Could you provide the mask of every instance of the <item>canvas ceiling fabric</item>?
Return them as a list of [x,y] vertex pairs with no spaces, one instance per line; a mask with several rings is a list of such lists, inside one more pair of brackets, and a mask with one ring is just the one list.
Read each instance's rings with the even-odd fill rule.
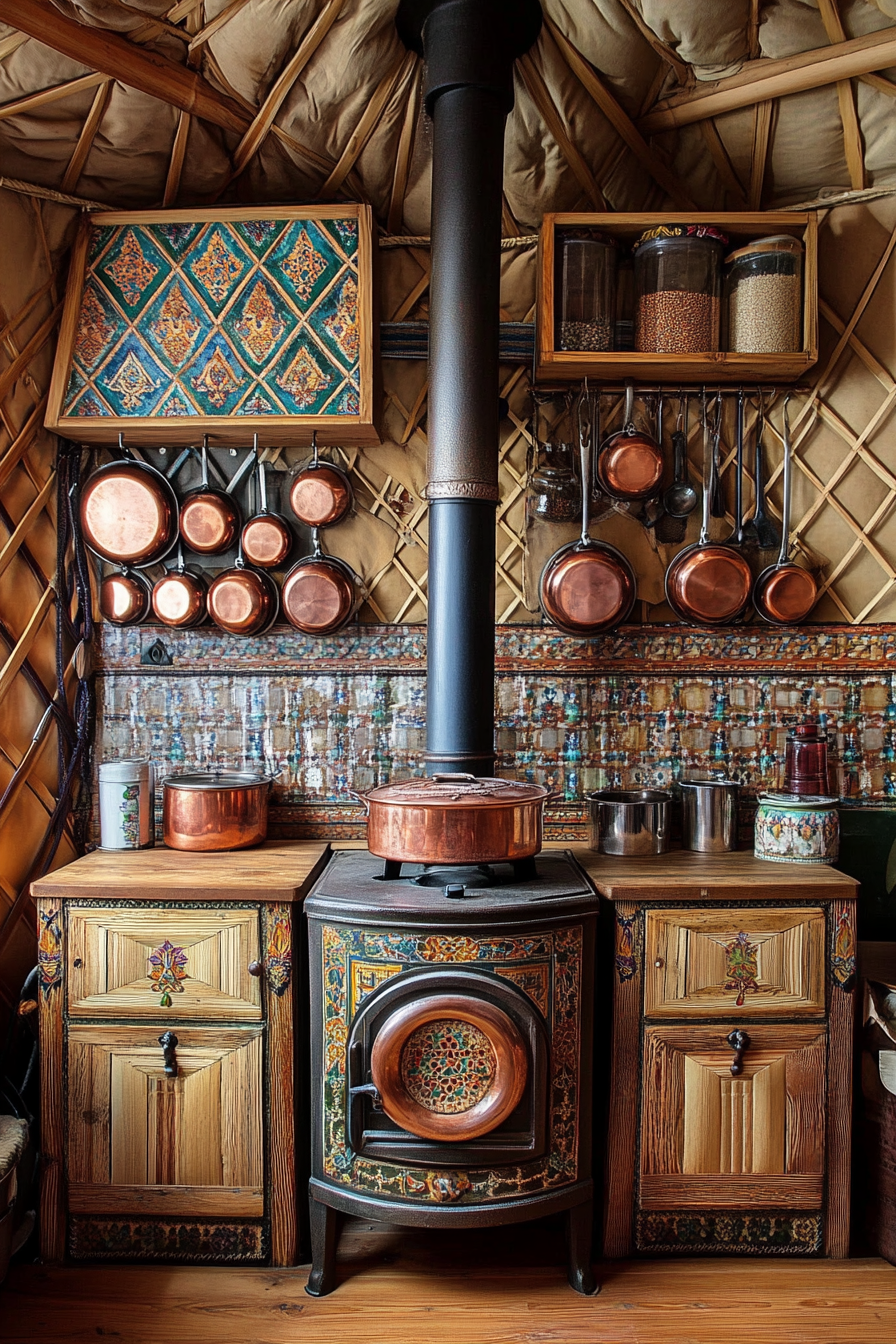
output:
[[[612,210],[662,209],[669,199],[616,133],[567,62],[552,25],[585,57],[634,121],[653,100],[673,90],[680,75],[693,82],[734,74],[752,54],[775,58],[827,45],[829,38],[815,0],[778,0],[760,5],[758,32],[751,28],[751,0],[545,0],[545,28],[531,55],[538,96],[520,71],[507,130],[505,184],[508,210],[523,233],[537,228],[544,211],[592,206],[588,196],[542,112],[548,100]],[[381,83],[394,73],[404,53],[394,28],[395,0],[330,0],[336,19],[304,69],[286,90],[275,121],[292,143],[269,133],[242,173],[234,176],[233,155],[240,137],[191,116],[184,164],[172,205],[222,200],[314,201],[343,154]],[[47,0],[69,18],[112,31],[182,64],[187,57],[187,41],[148,21],[174,14],[187,34],[201,32],[228,10],[231,14],[189,57],[213,88],[244,102],[248,116],[261,107],[316,19],[333,11],[324,0],[183,0],[146,0],[125,6],[120,0]],[[91,70],[30,38],[0,58],[0,172],[57,189],[66,177],[85,120],[99,95],[95,85],[5,117],[1,106],[88,75]],[[85,164],[68,190],[122,207],[158,205],[163,200],[180,113],[157,99],[114,80]],[[837,90],[835,85],[776,100],[762,199],[764,208],[811,198],[820,190],[850,186]],[[388,221],[402,128],[419,103],[420,62],[400,75],[340,193],[370,200],[381,226]],[[653,147],[700,207],[718,209],[724,202],[721,180],[699,123],[655,137]],[[896,121],[894,99],[860,81],[853,82],[869,187],[896,182]],[[431,139],[425,115],[418,111],[407,185],[392,231],[428,233]],[[754,133],[754,110],[747,108],[718,117],[716,127],[742,187],[749,183]],[[894,25],[896,0],[839,0],[838,10],[847,39]],[[0,25],[0,45],[16,32]]]

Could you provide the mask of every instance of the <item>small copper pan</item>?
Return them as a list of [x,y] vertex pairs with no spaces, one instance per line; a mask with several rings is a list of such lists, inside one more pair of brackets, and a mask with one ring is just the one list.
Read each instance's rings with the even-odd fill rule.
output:
[[284,519],[268,510],[264,462],[257,459],[257,440],[256,436],[256,477],[258,484],[258,511],[244,524],[241,535],[241,544],[244,555],[255,566],[265,569],[278,569],[285,563],[293,547],[294,539],[292,530]]
[[583,637],[594,636],[613,629],[629,616],[636,599],[636,578],[630,563],[616,547],[591,539],[589,532],[589,508],[591,493],[591,445],[597,434],[597,415],[593,398],[588,395],[587,387],[579,403],[579,440],[581,464],[582,504],[582,530],[580,539],[556,552],[545,565],[540,582],[540,601],[545,615],[554,625],[568,633]]
[[187,569],[184,563],[182,548],[178,547],[178,565],[166,573],[154,586],[152,592],[152,608],[157,620],[173,628],[192,628],[202,623],[207,615],[206,601],[208,585],[203,575]]
[[632,382],[627,382],[623,429],[609,436],[599,449],[597,460],[597,474],[599,483],[604,493],[614,499],[625,501],[638,501],[648,499],[655,495],[662,479],[664,468],[662,450],[654,438],[636,428],[633,419],[634,390]]
[[151,588],[147,578],[123,566],[119,571],[104,576],[99,587],[99,606],[103,618],[112,624],[123,626],[140,623],[148,616],[151,605]]
[[[709,542],[710,504],[714,486],[716,453],[721,430],[721,397],[717,405],[713,445],[709,446],[709,429],[704,402],[704,456],[705,462],[702,525],[698,542],[677,553],[667,571],[665,584],[667,601],[679,618],[689,623],[714,625],[734,622],[742,616],[749,602],[753,575],[744,556],[730,544]],[[735,530],[743,525],[739,510]]]
[[791,499],[791,443],[787,404],[790,398],[789,392],[785,398],[783,413],[783,496],[781,548],[776,563],[762,571],[756,581],[753,596],[754,605],[759,615],[767,622],[778,625],[798,624],[809,615],[818,597],[817,583],[813,575],[806,569],[788,560]]
[[279,593],[276,583],[268,573],[246,565],[240,549],[234,566],[218,575],[209,586],[207,598],[208,611],[214,623],[227,632],[244,636],[252,636],[266,631],[276,619],[279,611]]
[[207,437],[203,441],[201,452],[202,472],[202,482],[199,488],[188,495],[181,504],[180,529],[182,538],[191,549],[200,554],[220,554],[230,548],[236,539],[240,528],[240,514],[238,506],[231,496],[221,490],[210,487],[208,474]]
[[178,505],[174,491],[168,480],[153,467],[131,457],[120,435],[118,444],[124,459],[104,464],[90,475],[81,493],[79,510],[81,529],[87,545],[101,558],[134,568],[141,568],[160,561],[175,543],[178,527]]
[[296,517],[307,527],[316,528],[331,526],[341,521],[352,508],[353,494],[350,480],[342,469],[330,463],[320,463],[316,434],[312,438],[313,461],[296,476],[290,489],[289,502]]
[[363,595],[363,589],[356,575],[344,561],[332,556],[324,555],[320,549],[317,529],[313,533],[313,554],[299,561],[290,571],[283,582],[282,595],[283,612],[292,625],[304,633],[321,636],[335,632],[350,620],[360,605]]

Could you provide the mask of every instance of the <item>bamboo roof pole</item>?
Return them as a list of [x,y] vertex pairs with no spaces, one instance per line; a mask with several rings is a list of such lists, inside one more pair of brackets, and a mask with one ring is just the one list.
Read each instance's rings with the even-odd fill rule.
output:
[[517,59],[517,69],[531,98],[579,183],[587,195],[596,211],[608,211],[610,207],[590,168],[568,133],[562,112],[555,105],[548,89],[529,52]]
[[[837,81],[838,101],[843,132],[845,156],[852,189],[861,190],[865,188],[864,149],[858,117],[854,90],[850,80]],[[818,0],[820,14],[830,41],[836,43],[845,41],[845,33],[837,6],[836,0]]]
[[111,97],[113,86],[112,79],[104,78],[96,93],[89,113],[84,123],[74,151],[64,174],[61,186],[62,192],[70,192],[74,190],[82,174]]

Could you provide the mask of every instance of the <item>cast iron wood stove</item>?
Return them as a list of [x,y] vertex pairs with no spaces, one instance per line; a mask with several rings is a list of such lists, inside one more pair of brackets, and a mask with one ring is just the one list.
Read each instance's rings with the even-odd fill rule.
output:
[[540,854],[531,880],[520,882],[510,864],[442,869],[405,864],[401,878],[383,877],[383,862],[365,851],[337,851],[304,906],[309,919],[312,1014],[312,1137],[311,1224],[313,1265],[307,1290],[315,1296],[335,1288],[336,1211],[408,1225],[470,1227],[521,1221],[560,1211],[568,1212],[569,1284],[582,1294],[596,1291],[590,1264],[593,1206],[591,1162],[592,1014],[596,892],[569,853]]

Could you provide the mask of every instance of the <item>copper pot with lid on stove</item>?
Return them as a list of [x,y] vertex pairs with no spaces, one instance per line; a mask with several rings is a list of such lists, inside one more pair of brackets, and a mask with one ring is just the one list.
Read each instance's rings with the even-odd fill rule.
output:
[[542,847],[543,807],[552,792],[538,784],[458,773],[445,773],[379,786],[362,795],[351,791],[365,806],[368,816],[367,846],[370,852],[386,860],[428,864],[480,864],[518,861],[536,856]]

